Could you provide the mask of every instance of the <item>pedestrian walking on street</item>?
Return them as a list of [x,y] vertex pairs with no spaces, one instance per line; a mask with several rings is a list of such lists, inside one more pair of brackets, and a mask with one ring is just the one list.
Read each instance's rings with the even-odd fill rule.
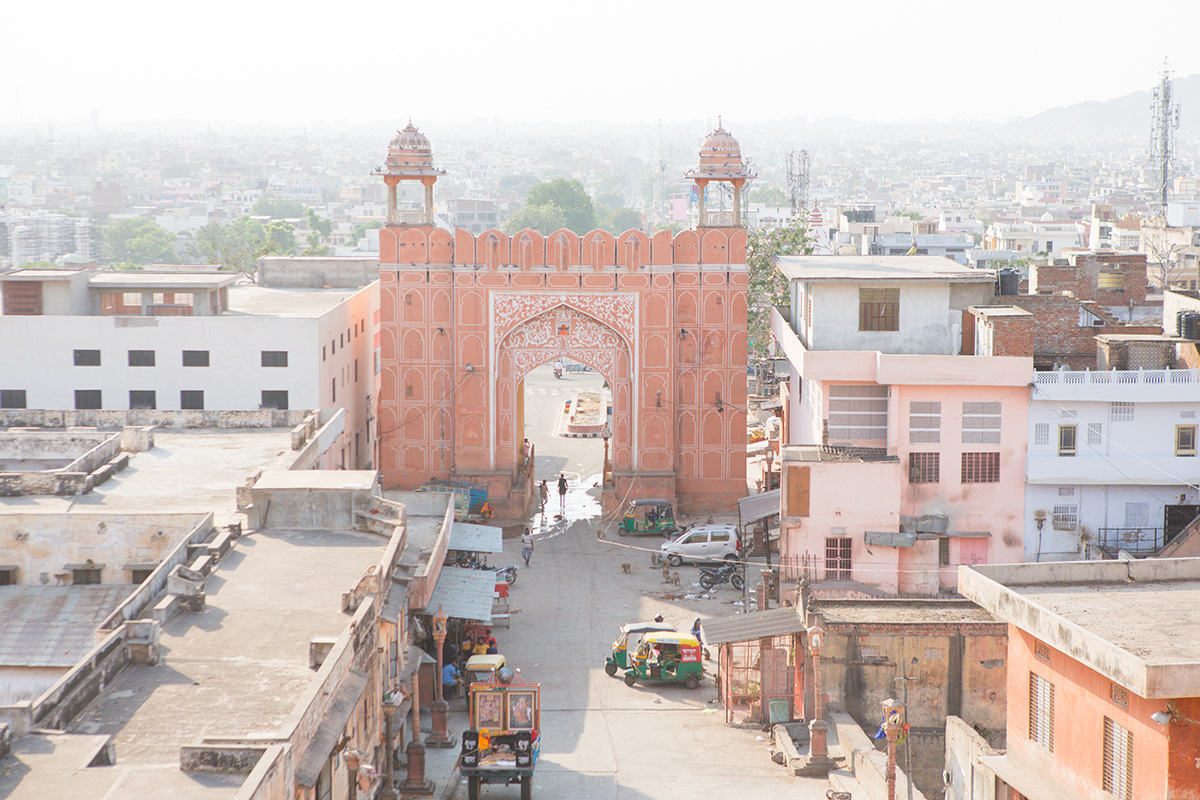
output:
[[560,511],[565,511],[565,499],[568,489],[567,479],[566,479],[564,474],[560,473],[560,477],[558,481],[558,491],[560,498]]
[[541,509],[544,513],[544,511],[549,498],[549,490],[547,482],[544,478],[540,485],[539,489]]
[[526,528],[521,540],[521,554],[527,567],[530,565],[530,560],[533,553],[533,541],[530,528]]

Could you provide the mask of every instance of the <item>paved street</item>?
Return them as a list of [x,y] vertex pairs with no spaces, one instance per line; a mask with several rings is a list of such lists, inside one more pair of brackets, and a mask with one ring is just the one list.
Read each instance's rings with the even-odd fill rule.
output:
[[[796,778],[770,760],[765,732],[726,726],[713,681],[714,661],[706,662],[707,679],[697,691],[678,686],[626,686],[619,677],[607,677],[602,668],[619,627],[626,622],[652,619],[658,613],[682,630],[689,630],[694,619],[725,615],[738,611],[741,593],[728,588],[717,592],[716,599],[698,599],[695,567],[680,567],[681,587],[663,584],[661,570],[649,567],[649,552],[662,543],[659,537],[597,538],[596,529],[603,526],[592,485],[598,478],[603,447],[599,440],[557,438],[553,435],[559,410],[575,389],[599,390],[604,380],[595,373],[569,373],[557,381],[546,366],[533,371],[527,379],[526,434],[537,447],[536,475],[541,480],[565,471],[572,483],[565,516],[557,519],[557,497],[552,495],[547,514],[532,517],[536,552],[511,592],[512,628],[493,631],[510,666],[522,669],[522,679],[542,683],[542,751],[534,779],[534,797],[588,800],[631,800],[680,796],[824,798],[828,781]],[[510,538],[496,564],[520,563],[519,542]],[[517,787],[483,787],[483,798],[516,798]],[[623,573],[621,564],[630,563],[630,574]]]

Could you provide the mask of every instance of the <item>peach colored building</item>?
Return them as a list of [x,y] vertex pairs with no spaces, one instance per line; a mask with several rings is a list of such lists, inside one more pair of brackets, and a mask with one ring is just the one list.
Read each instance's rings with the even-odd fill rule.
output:
[[808,565],[818,594],[842,596],[897,592],[930,595],[956,588],[958,565],[1021,561],[1022,551],[1026,422],[1033,360],[1027,357],[962,355],[964,322],[972,305],[984,303],[994,294],[994,273],[963,267],[946,258],[913,256],[825,257],[781,257],[779,267],[792,283],[792,303],[773,312],[772,335],[791,365],[791,380],[781,388],[785,423],[782,469],[781,557],[791,572]]
[[[582,236],[563,229],[546,236],[527,229],[510,237],[496,229],[476,235],[433,225],[432,198],[437,175],[428,139],[410,124],[392,140],[382,175],[388,187],[389,220],[380,233],[381,343],[379,386],[380,465],[385,488],[413,488],[433,477],[488,484],[491,501],[501,514],[523,511],[533,486],[522,467],[524,377],[533,368],[565,356],[593,367],[609,381],[613,399],[610,481],[604,486],[606,508],[626,497],[676,497],[687,513],[730,508],[745,491],[746,237],[739,211],[702,211],[700,228],[676,234],[592,231]],[[720,127],[702,143],[698,166],[687,174],[700,186],[716,180],[740,187],[753,176],[743,168],[737,141]],[[396,186],[407,179],[425,186],[425,207],[418,212],[396,209]]]
[[1195,633],[1200,623],[1196,610],[1200,595],[1200,559],[1072,562],[962,567],[960,581],[962,594],[1009,623],[1006,750],[992,750],[951,718],[948,724],[946,768],[949,779],[946,797],[955,800],[1062,800],[1069,797],[1084,800],[1196,800],[1200,795],[1200,647]]

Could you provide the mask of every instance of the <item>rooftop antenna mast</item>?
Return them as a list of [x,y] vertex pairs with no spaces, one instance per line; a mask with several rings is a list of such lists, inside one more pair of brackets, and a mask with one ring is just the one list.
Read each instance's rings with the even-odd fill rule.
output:
[[1152,92],[1152,132],[1150,146],[1150,155],[1154,170],[1154,184],[1153,216],[1166,217],[1171,168],[1176,154],[1176,131],[1180,123],[1180,106],[1174,100],[1173,75],[1165,58],[1158,85]]
[[786,164],[786,177],[792,212],[793,216],[800,215],[807,207],[807,199],[809,183],[809,155],[806,150],[795,151],[793,150],[788,152]]

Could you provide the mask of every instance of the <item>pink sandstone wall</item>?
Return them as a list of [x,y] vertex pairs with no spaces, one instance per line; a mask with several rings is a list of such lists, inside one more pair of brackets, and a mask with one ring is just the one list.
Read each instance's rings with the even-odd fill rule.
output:
[[563,354],[591,365],[609,381],[614,398],[612,457],[617,495],[679,497],[684,514],[729,508],[745,493],[746,313],[745,230],[715,229],[649,236],[633,230],[616,237],[599,230],[580,237],[566,230],[544,237],[531,230],[509,237],[496,229],[475,237],[465,231],[394,226],[381,229],[381,370],[379,390],[380,460],[385,487],[412,488],[435,476],[489,483],[493,497],[503,498],[512,487],[523,429],[522,384],[526,372]]

